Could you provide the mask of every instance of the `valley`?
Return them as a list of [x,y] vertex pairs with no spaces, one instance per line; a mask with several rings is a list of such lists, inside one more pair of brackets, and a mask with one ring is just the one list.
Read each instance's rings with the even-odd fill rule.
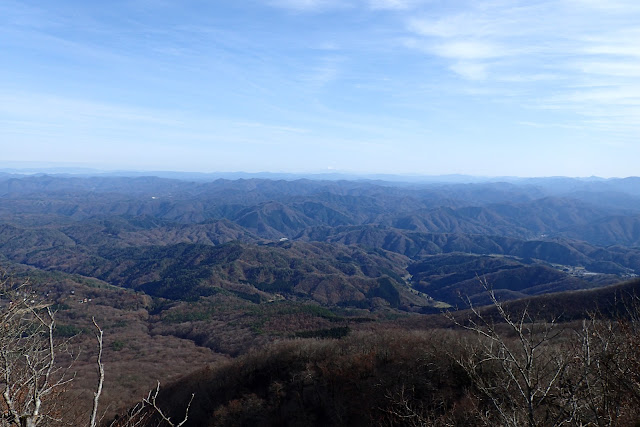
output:
[[[81,404],[74,406],[80,419],[89,409],[94,347],[92,318],[104,328],[107,379],[104,398],[110,417],[135,403],[141,393],[154,387],[155,381],[174,382],[197,369],[227,369],[256,353],[280,346],[347,342],[400,331],[404,341],[420,331],[441,331],[453,327],[441,313],[500,303],[529,301],[532,306],[551,298],[588,292],[603,304],[580,297],[578,307],[558,306],[569,322],[580,317],[570,311],[604,309],[611,301],[596,292],[612,293],[623,283],[636,288],[640,265],[640,179],[588,181],[577,180],[457,184],[445,183],[405,184],[371,181],[270,180],[254,179],[195,181],[149,177],[113,177],[27,176],[0,174],[0,265],[14,282],[28,282],[34,292],[56,306],[57,333],[82,351],[76,363],[79,379],[70,391]],[[224,418],[233,425],[235,419],[226,406]]]

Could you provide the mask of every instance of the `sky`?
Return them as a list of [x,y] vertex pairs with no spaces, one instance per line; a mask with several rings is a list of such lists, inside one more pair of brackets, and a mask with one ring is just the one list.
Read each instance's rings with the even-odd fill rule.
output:
[[217,172],[260,172],[388,174],[511,176],[639,176],[640,169],[640,0],[113,0],[101,2],[81,0],[1,0],[0,5],[0,165],[59,165],[112,169]]

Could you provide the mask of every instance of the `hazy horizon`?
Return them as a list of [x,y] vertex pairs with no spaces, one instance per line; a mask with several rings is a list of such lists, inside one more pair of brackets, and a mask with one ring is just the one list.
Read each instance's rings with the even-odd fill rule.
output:
[[55,163],[104,170],[218,172],[427,176],[460,175],[487,177],[601,176],[606,178],[636,175],[640,148],[640,51],[635,41],[640,35],[640,3],[628,0],[489,1],[393,0],[263,0],[210,2],[142,0],[106,4],[71,0],[7,0],[0,4],[3,62],[0,77],[0,146],[4,163]]
[[140,175],[166,177],[170,176],[185,177],[200,175],[204,177],[213,176],[252,176],[269,178],[269,176],[280,177],[330,177],[334,176],[343,179],[388,179],[392,181],[400,181],[405,178],[407,182],[416,181],[427,181],[440,180],[444,182],[483,182],[501,180],[549,179],[560,178],[583,180],[602,180],[635,178],[639,175],[617,176],[578,176],[558,175],[536,176],[500,175],[491,176],[487,175],[476,175],[459,173],[441,174],[397,173],[355,172],[335,170],[323,171],[295,172],[261,170],[255,171],[234,170],[228,171],[201,171],[195,170],[189,171],[183,170],[103,168],[95,167],[89,164],[79,164],[40,162],[0,162],[0,173],[32,175],[38,174],[63,175],[107,176],[111,175],[120,176],[136,176]]

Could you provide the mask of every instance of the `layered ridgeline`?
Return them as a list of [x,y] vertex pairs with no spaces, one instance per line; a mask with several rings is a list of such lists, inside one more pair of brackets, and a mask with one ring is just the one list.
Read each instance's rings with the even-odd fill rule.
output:
[[312,301],[322,304],[371,308],[380,306],[375,289],[381,283],[389,284],[382,299],[392,308],[413,311],[427,310],[440,302],[458,306],[461,294],[473,298],[482,292],[475,277],[485,275],[507,300],[528,295],[607,285],[640,273],[640,180],[636,178],[604,180],[550,179],[515,180],[511,182],[396,184],[385,182],[251,179],[195,181],[160,178],[29,176],[7,175],[0,180],[0,253],[9,261],[45,269],[84,275],[167,299],[194,299],[225,290],[257,302],[272,301],[280,298]]
[[[431,369],[416,349],[440,348],[443,340],[459,346],[457,334],[423,340],[422,331],[453,324],[439,312],[491,303],[487,283],[497,299],[545,316],[558,316],[568,324],[598,311],[615,319],[628,308],[618,302],[637,291],[640,271],[640,180],[633,178],[617,180],[533,179],[468,184],[252,179],[197,181],[151,177],[98,177],[0,175],[0,266],[20,281],[28,281],[36,294],[53,304],[57,317],[56,339],[69,339],[84,351],[78,361],[77,399],[93,390],[95,344],[93,318],[105,329],[106,397],[111,413],[131,404],[158,379],[166,383],[212,362],[217,368],[205,370],[167,390],[164,403],[175,401],[176,418],[187,404],[192,388],[201,388],[193,407],[192,425],[203,425],[213,415],[217,423],[233,425],[244,416],[249,424],[268,419],[274,425],[302,413],[301,423],[327,425],[321,413],[335,413],[328,424],[343,425],[346,420],[365,420],[370,407],[358,407],[358,402],[376,401],[378,423],[398,414],[404,391],[450,390],[454,394],[432,398],[462,406],[468,397],[456,394],[471,382],[450,360],[440,376],[415,376],[414,364]],[[351,392],[347,411],[332,397]],[[269,376],[274,365],[282,375]],[[228,365],[220,361],[242,356]],[[463,382],[445,383],[454,376]],[[79,413],[89,410],[76,404]],[[438,353],[434,360],[448,360]]]

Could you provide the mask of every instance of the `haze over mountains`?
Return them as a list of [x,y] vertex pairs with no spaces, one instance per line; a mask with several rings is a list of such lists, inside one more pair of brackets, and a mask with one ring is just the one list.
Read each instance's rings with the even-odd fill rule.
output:
[[640,176],[640,74],[638,45],[640,1],[628,0],[430,1],[424,0],[88,1],[0,0],[2,66],[0,88],[0,427],[263,426],[617,426],[640,426]]
[[610,179],[522,179],[511,182],[451,183],[395,183],[378,181],[355,181],[239,179],[204,182],[151,177],[86,177],[43,175],[29,176],[5,175],[0,181],[0,248],[4,257],[13,262],[97,278],[121,286],[144,290],[152,295],[178,299],[209,295],[224,287],[254,299],[305,298],[324,304],[362,306],[384,279],[391,281],[393,297],[387,295],[386,304],[416,311],[433,305],[433,300],[455,305],[461,292],[472,296],[479,291],[474,283],[476,275],[488,275],[505,298],[605,285],[640,273],[640,178]]
[[[412,332],[451,326],[440,312],[492,303],[483,280],[499,300],[554,316],[569,323],[599,309],[605,316],[617,317],[622,309],[620,296],[634,294],[640,273],[640,178],[592,179],[551,178],[469,182],[395,182],[375,180],[263,179],[177,179],[148,176],[6,175],[0,176],[0,267],[20,280],[29,280],[37,293],[56,305],[59,337],[70,337],[89,355],[93,354],[93,318],[105,328],[108,400],[113,412],[129,406],[158,379],[171,382],[201,367],[200,372],[170,387],[164,403],[179,416],[185,402],[172,396],[196,387],[204,394],[192,426],[207,422],[234,425],[241,415],[233,415],[235,399],[259,399],[275,412],[254,419],[280,423],[291,405],[294,415],[316,410],[315,400],[294,404],[296,390],[287,391],[290,403],[272,401],[274,394],[247,376],[245,386],[237,388],[226,370],[264,369],[250,354],[275,351],[273,364],[306,367],[310,360],[320,364],[324,357],[304,352],[325,347],[318,340],[332,340],[327,346],[338,358],[343,345],[357,367],[361,364],[359,346],[380,346],[381,354],[395,351],[395,331],[403,331],[402,346],[425,345],[425,338]],[[282,368],[265,383],[322,389],[322,379],[305,386],[284,379],[288,368]],[[94,363],[88,355],[77,362],[81,376],[91,378]],[[381,359],[378,373],[393,385],[397,374]],[[375,390],[376,379],[367,393],[386,406],[389,400]],[[403,353],[392,356],[411,365],[422,359]],[[78,393],[90,393],[92,382],[80,383]],[[336,387],[350,387],[350,379],[336,379]],[[324,411],[333,412],[338,404],[324,402]],[[210,411],[214,401],[225,410]],[[228,366],[220,361],[239,357]],[[250,413],[253,406],[239,405]],[[212,362],[214,371],[202,366]],[[78,405],[79,414],[89,409]]]

